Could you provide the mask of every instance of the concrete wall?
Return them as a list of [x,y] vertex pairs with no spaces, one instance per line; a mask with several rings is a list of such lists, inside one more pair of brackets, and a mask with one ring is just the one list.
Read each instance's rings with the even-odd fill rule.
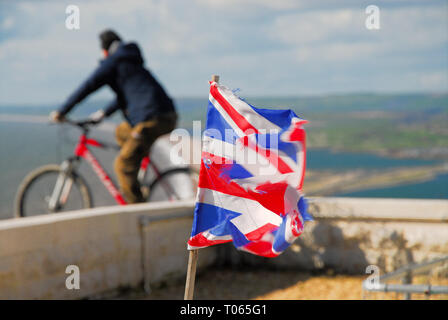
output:
[[413,262],[420,262],[448,254],[448,201],[444,200],[379,199],[343,198],[315,198],[310,201],[310,210],[316,221],[306,223],[304,234],[285,252],[276,259],[266,259],[245,254],[226,248],[222,254],[227,255],[225,260],[234,265],[242,264],[249,265],[266,265],[276,268],[293,268],[309,270],[332,269],[337,272],[361,274],[365,272],[366,267],[371,264],[379,266],[382,272],[389,272],[403,265]]
[[[188,255],[185,247],[192,225],[193,200],[173,203],[154,203],[124,206],[106,207],[61,214],[0,221],[0,299],[13,299],[17,298],[70,299],[92,296],[123,287],[139,287],[144,281],[154,284],[185,277]],[[235,250],[232,244],[199,250],[199,270],[216,262],[221,263],[270,266],[275,268],[314,269],[330,268],[341,272],[364,273],[366,265],[375,264],[387,272],[412,260],[418,262],[448,253],[448,200],[355,199],[345,198],[311,198],[310,210],[316,221],[307,223],[305,233],[284,253],[276,259],[261,258]],[[80,270],[80,290],[67,290],[64,283],[69,275],[65,273],[67,265],[77,265]]]
[[[125,206],[107,207],[53,215],[0,221],[0,299],[32,298],[55,299],[68,299],[85,297],[123,287],[136,287],[142,284],[145,269],[147,281],[157,282],[183,276],[186,272],[188,258],[186,243],[191,229],[193,201],[174,203],[155,203]],[[65,286],[66,278],[70,275],[65,272],[67,265],[77,265],[80,270],[80,290],[67,290]],[[199,267],[203,267],[215,261],[214,248],[201,251]],[[140,222],[142,216],[157,219],[144,226]],[[168,220],[158,220],[161,216]]]

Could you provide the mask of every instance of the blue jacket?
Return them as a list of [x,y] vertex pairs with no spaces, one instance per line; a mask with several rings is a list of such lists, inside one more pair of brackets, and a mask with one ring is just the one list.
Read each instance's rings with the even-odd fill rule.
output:
[[162,87],[147,69],[142,66],[144,62],[138,46],[134,43],[121,44],[113,54],[101,61],[99,66],[89,77],[67,100],[58,111],[63,115],[67,113],[78,103],[90,94],[103,86],[107,84],[116,94],[117,98],[104,110],[107,117],[117,110],[121,109],[125,117],[132,126],[162,114],[171,113],[175,112],[175,108],[173,102]]

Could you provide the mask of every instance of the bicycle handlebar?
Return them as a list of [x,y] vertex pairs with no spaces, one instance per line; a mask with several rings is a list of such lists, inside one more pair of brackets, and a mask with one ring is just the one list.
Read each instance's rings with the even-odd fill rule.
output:
[[[99,121],[96,121],[91,119],[77,120],[73,120],[66,118],[65,117],[62,121],[54,123],[57,124],[62,124],[66,123],[71,125],[76,126],[82,129],[85,135],[87,135],[89,131],[89,126],[99,124]],[[105,142],[99,141],[102,146],[106,148],[109,148],[113,149],[120,150],[120,146],[113,144],[112,144]]]
[[82,128],[83,130],[87,130],[89,125],[95,125],[99,123],[98,121],[90,120],[92,119],[78,120],[73,120],[66,118],[65,118],[59,123],[65,123]]

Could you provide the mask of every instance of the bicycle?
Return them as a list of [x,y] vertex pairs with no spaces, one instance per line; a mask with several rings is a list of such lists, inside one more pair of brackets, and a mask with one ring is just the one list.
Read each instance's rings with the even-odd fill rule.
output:
[[[108,149],[113,148],[119,150],[119,146],[108,144],[88,137],[91,125],[97,124],[93,120],[73,121],[65,118],[64,123],[80,128],[82,132],[74,151],[74,155],[69,157],[60,164],[53,164],[45,165],[34,170],[27,175],[19,186],[15,201],[15,217],[24,217],[32,215],[45,214],[89,208],[93,206],[93,198],[89,187],[85,179],[76,171],[83,158],[88,162],[107,190],[119,205],[126,205],[127,203],[113,181],[90,150],[89,147]],[[161,172],[151,160],[148,154],[143,160],[139,169],[138,178],[142,186],[142,192],[149,191],[148,201],[165,200],[178,200],[194,197],[194,187],[195,173],[187,166],[175,167]],[[184,185],[190,182],[192,193],[186,196],[179,194],[174,186]],[[147,183],[146,179],[150,169],[154,178]]]

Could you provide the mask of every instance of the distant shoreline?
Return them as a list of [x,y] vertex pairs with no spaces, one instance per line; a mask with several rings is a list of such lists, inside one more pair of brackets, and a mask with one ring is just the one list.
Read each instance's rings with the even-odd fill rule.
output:
[[410,159],[425,160],[444,161],[448,161],[448,147],[440,147],[418,148],[410,148],[391,150],[383,149],[385,150],[360,150],[347,148],[317,147],[312,147],[308,146],[307,150],[329,150],[334,153],[350,153],[367,154],[374,155],[396,159]]
[[431,166],[401,167],[389,169],[383,171],[377,170],[366,170],[362,169],[337,172],[330,170],[309,171],[308,176],[305,180],[304,189],[306,193],[310,195],[327,196],[336,194],[370,190],[375,189],[400,186],[404,185],[413,184],[430,181],[443,174],[448,173],[448,162]]

